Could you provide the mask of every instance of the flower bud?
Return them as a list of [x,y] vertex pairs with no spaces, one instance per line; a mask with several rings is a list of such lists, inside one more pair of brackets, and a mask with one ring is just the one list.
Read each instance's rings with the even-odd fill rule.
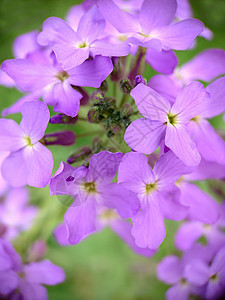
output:
[[87,105],[89,101],[89,96],[87,92],[81,87],[77,86],[72,86],[73,88],[79,92],[83,96],[80,101],[80,105],[83,106]]
[[45,242],[41,240],[37,240],[30,248],[28,253],[27,260],[29,262],[33,262],[40,261],[43,257],[45,254],[47,249],[46,244]]
[[[79,162],[83,160],[87,157],[92,153],[92,151],[90,147],[83,147],[79,149],[72,154],[71,154],[67,160],[68,163],[71,164],[76,163],[74,162]],[[71,180],[72,182],[72,177]]]
[[100,116],[98,110],[94,107],[92,107],[89,111],[87,115],[88,122],[93,123],[98,123],[100,120]]
[[120,81],[120,86],[123,93],[128,94],[130,93],[133,87],[131,81],[128,79],[124,79]]
[[134,82],[135,87],[139,84],[141,83],[146,84],[145,80],[144,79],[141,75],[137,75],[135,78],[135,84]]
[[69,116],[62,114],[57,114],[59,115],[55,115],[50,118],[49,122],[52,124],[75,124],[77,122],[78,118],[78,116],[77,116],[73,118]]
[[108,90],[108,84],[106,80],[104,80],[101,84],[100,88],[99,89],[103,92],[107,92]]
[[122,108],[122,115],[125,117],[129,117],[133,112],[133,108],[129,103],[125,103]]
[[93,100],[97,100],[101,101],[104,100],[104,95],[102,91],[96,91],[91,95],[91,99]]
[[54,133],[47,135],[44,136],[40,142],[44,145],[59,145],[68,146],[74,144],[76,140],[75,134],[71,131],[62,131],[60,132]]

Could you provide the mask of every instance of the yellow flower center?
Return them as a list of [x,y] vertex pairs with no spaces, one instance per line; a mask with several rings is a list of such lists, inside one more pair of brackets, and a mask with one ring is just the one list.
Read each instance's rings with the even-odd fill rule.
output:
[[25,140],[26,146],[32,147],[33,145],[29,136],[27,134],[24,138]]
[[154,183],[150,183],[145,185],[145,191],[147,195],[148,195],[157,189],[157,185],[155,181]]
[[83,42],[79,44],[78,43],[78,48],[85,48],[89,45],[85,42],[87,41],[85,41]]
[[174,125],[178,124],[178,120],[177,115],[174,115],[170,113],[168,113],[167,116],[168,121],[172,126],[176,126]]
[[64,81],[69,77],[68,73],[66,71],[63,71],[59,72],[56,76],[56,78],[63,82]]
[[84,184],[83,182],[83,186],[84,190],[88,193],[86,194],[95,194],[97,192],[95,182],[85,182]]

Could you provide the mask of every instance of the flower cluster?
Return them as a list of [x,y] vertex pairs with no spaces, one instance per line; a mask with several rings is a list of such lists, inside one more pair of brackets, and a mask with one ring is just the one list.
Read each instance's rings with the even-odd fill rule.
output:
[[[35,243],[26,253],[23,262],[9,241],[19,241],[21,231],[28,230],[33,225],[39,212],[37,208],[28,204],[26,185],[39,188],[49,185],[50,195],[57,195],[58,199],[67,209],[63,220],[55,227],[54,236],[61,246],[74,245],[108,225],[137,254],[150,257],[159,252],[166,235],[165,219],[183,222],[175,238],[176,247],[184,253],[182,257],[171,256],[164,258],[158,267],[158,278],[168,284],[173,284],[166,294],[167,299],[187,299],[191,293],[207,299],[219,299],[225,292],[225,235],[221,228],[225,227],[224,214],[224,202],[220,203],[194,182],[215,178],[220,183],[225,177],[225,142],[211,124],[210,119],[225,112],[225,62],[225,51],[221,49],[206,49],[180,67],[174,50],[186,50],[196,46],[196,36],[212,39],[212,32],[200,21],[193,18],[189,4],[183,0],[85,0],[83,4],[72,7],[64,20],[56,17],[51,17],[44,21],[41,32],[33,31],[20,36],[14,41],[13,49],[15,58],[4,61],[1,66],[0,84],[18,89],[25,94],[12,106],[4,109],[0,121],[0,134],[1,168],[0,191],[4,196],[0,206],[0,297],[8,295],[11,300],[20,295],[24,299],[47,299],[46,289],[41,284],[54,285],[62,282],[65,276],[61,268],[35,255]],[[53,168],[58,167],[56,158],[49,148],[56,146],[73,146],[73,153],[69,152],[66,158],[59,154],[61,165],[52,177]],[[79,142],[79,138],[93,135],[93,141],[84,146]],[[23,116],[20,124],[5,116],[19,113]],[[148,64],[157,74],[150,78],[145,68]],[[57,123],[69,130],[58,130]],[[79,127],[88,130],[79,134]],[[203,236],[205,245],[198,243]],[[220,184],[219,193],[224,197]]]

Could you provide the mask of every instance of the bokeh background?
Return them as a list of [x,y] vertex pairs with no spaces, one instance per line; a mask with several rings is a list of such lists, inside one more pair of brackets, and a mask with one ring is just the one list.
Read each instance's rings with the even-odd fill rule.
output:
[[[55,241],[51,233],[56,224],[62,220],[66,207],[55,197],[49,197],[49,190],[46,188],[41,190],[37,189],[31,189],[31,202],[39,206],[41,211],[38,217],[36,226],[29,232],[23,234],[15,244],[16,249],[24,253],[27,247],[37,238],[46,240],[48,244],[47,257],[65,269],[67,278],[64,283],[55,287],[48,287],[49,299],[54,300],[67,300],[71,299],[84,300],[88,299],[99,300],[138,300],[151,299],[158,300],[163,299],[167,286],[156,279],[155,271],[157,263],[166,255],[179,252],[173,247],[174,234],[180,224],[171,221],[166,223],[167,231],[167,236],[158,253],[152,258],[146,258],[138,256],[131,251],[109,228],[99,233],[91,236],[78,245],[65,248],[59,246]],[[81,3],[83,1],[63,0],[0,0],[0,62],[12,57],[12,42],[19,35],[35,29],[41,29],[41,25],[44,20],[51,16],[65,17],[66,13],[71,6]],[[206,26],[214,32],[214,37],[210,42],[200,37],[197,41],[197,47],[189,51],[177,51],[180,64],[190,59],[197,53],[206,48],[225,48],[225,0],[192,0],[191,4],[194,12],[194,16],[204,22]],[[71,151],[90,142],[90,137],[77,140],[76,146],[64,147],[57,146],[52,149],[56,169],[62,159],[65,162]],[[21,95],[19,91],[0,86],[0,110],[7,107],[16,101]],[[216,182],[208,181],[199,184],[202,188],[210,193],[220,202],[220,198],[213,191],[212,186],[216,187]],[[224,122],[221,116],[212,119],[213,126],[220,131],[224,130]],[[66,129],[66,126],[49,125],[48,132]],[[85,129],[85,125],[75,125],[73,130],[79,134]],[[152,74],[149,68],[145,77],[149,78]],[[15,120],[19,120],[20,116],[14,116]]]

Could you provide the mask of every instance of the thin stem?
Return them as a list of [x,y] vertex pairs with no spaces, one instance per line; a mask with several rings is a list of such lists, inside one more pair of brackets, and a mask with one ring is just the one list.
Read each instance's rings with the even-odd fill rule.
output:
[[124,94],[121,100],[119,108],[120,107],[121,108],[126,102],[129,96],[129,94]]
[[82,133],[80,134],[75,134],[76,138],[80,138],[96,134],[98,134],[105,133],[101,130],[97,130],[95,131]]
[[113,85],[113,97],[116,98],[117,98],[117,89],[118,85],[117,87],[117,82],[114,82]]

